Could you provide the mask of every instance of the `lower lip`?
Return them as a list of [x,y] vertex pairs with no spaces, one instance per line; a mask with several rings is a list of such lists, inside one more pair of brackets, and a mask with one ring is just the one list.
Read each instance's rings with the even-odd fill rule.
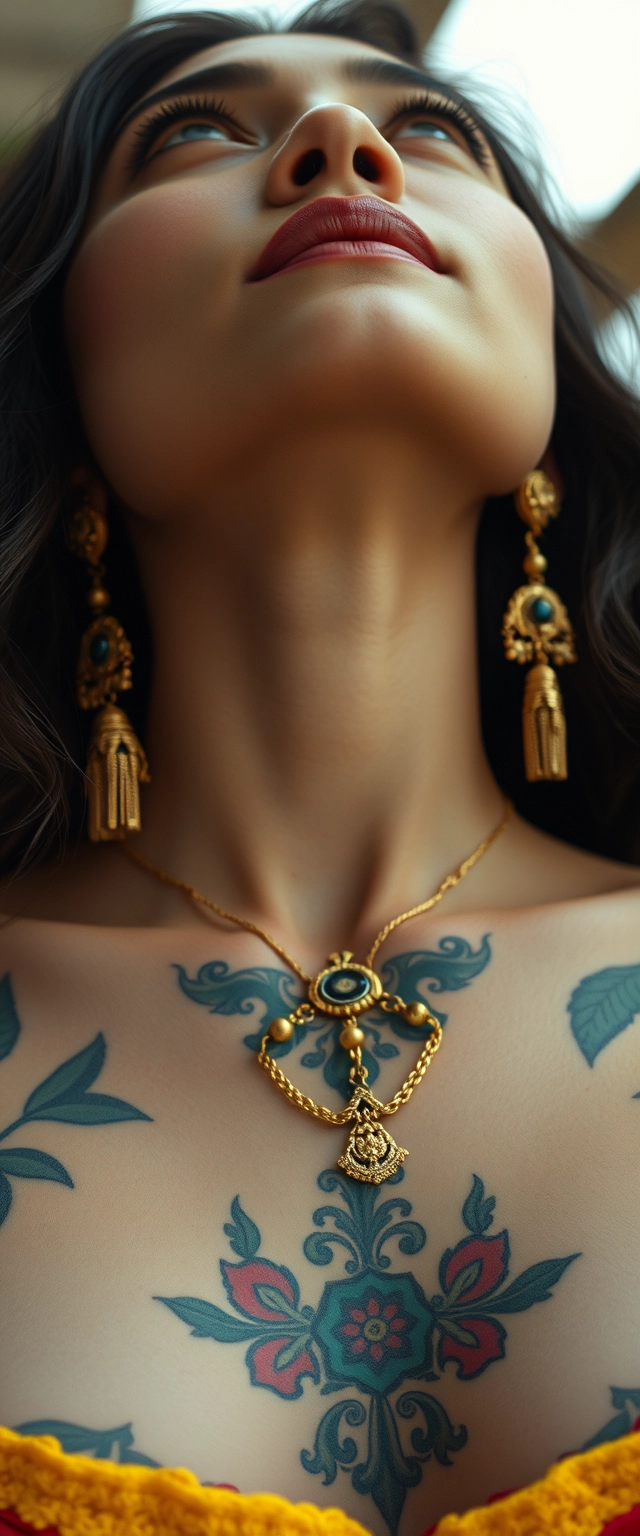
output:
[[393,245],[371,240],[342,240],[323,243],[309,248],[293,258],[271,276],[301,266],[326,261],[332,261],[356,258],[360,259],[379,258],[385,259],[392,258],[424,268],[426,264],[420,261],[406,250]]

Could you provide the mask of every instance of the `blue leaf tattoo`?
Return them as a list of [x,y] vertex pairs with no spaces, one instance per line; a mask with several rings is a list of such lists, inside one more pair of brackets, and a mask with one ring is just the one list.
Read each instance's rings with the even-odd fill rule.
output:
[[104,1066],[106,1051],[104,1036],[100,1033],[89,1045],[64,1063],[35,1089],[25,1103],[21,1122],[37,1120],[53,1120],[78,1124],[99,1124],[132,1119],[150,1120],[149,1116],[126,1102],[107,1095],[86,1092]]
[[611,1407],[617,1410],[616,1414],[582,1445],[581,1450],[586,1451],[594,1447],[617,1439],[630,1433],[640,1412],[640,1388],[628,1388],[610,1387]]
[[[62,1064],[32,1091],[26,1101],[21,1115],[0,1131],[0,1143],[4,1143],[13,1133],[34,1122],[51,1121],[79,1125],[99,1125],[130,1120],[149,1121],[151,1117],[126,1101],[105,1094],[88,1091],[104,1066],[106,1051],[105,1038],[100,1032],[91,1043]],[[0,1227],[6,1219],[12,1206],[12,1188],[9,1178],[41,1179],[73,1188],[73,1180],[61,1162],[46,1152],[30,1147],[4,1147],[0,1147]],[[8,1056],[17,1042],[21,1028],[15,1005],[9,973],[0,979],[0,1061]]]
[[15,1177],[50,1180],[64,1184],[68,1187],[73,1187],[73,1182],[63,1165],[56,1158],[39,1150],[30,1148],[4,1148],[0,1153],[0,1172],[5,1175],[11,1175]]
[[153,1299],[162,1302],[182,1320],[190,1326],[192,1336],[198,1338],[210,1338],[220,1342],[244,1342],[255,1338],[257,1330],[251,1323],[234,1318],[215,1305],[204,1300],[186,1296],[169,1298],[155,1295]]
[[496,1202],[495,1197],[484,1197],[484,1183],[477,1175],[473,1174],[472,1179],[472,1189],[463,1206],[462,1215],[464,1223],[471,1232],[478,1236],[482,1236],[487,1229],[493,1224],[493,1212]]
[[601,1051],[633,1022],[640,1009],[640,963],[635,965],[607,967],[582,979],[572,994],[568,1005],[573,1035],[587,1063],[592,1066]]
[[231,1212],[232,1222],[224,1224],[224,1232],[229,1239],[232,1250],[243,1259],[248,1260],[254,1257],[258,1250],[261,1240],[260,1232],[256,1225],[243,1210],[237,1195],[233,1200],[231,1206]]
[[9,1213],[12,1202],[12,1188],[5,1174],[0,1173],[0,1224],[1,1226]]
[[134,1464],[157,1469],[162,1464],[134,1449],[134,1437],[130,1423],[109,1430],[98,1430],[55,1419],[40,1419],[17,1425],[14,1432],[26,1436],[50,1435],[57,1439],[63,1451],[68,1454],[92,1454],[97,1459],[110,1459],[122,1464]]

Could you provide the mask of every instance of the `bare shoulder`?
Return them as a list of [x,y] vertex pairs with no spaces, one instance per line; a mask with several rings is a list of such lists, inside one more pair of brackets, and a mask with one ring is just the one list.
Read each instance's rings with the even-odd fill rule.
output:
[[548,834],[514,814],[508,837],[504,840],[502,870],[494,869],[494,877],[504,881],[504,905],[518,907],[536,907],[540,905],[579,901],[584,898],[627,895],[629,912],[635,911],[634,894],[640,893],[640,867],[599,856]]

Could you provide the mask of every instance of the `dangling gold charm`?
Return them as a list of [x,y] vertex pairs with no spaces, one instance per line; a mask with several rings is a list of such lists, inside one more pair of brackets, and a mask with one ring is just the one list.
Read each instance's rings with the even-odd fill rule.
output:
[[536,542],[548,522],[559,511],[554,485],[542,471],[537,470],[527,477],[516,497],[517,510],[529,529],[525,537],[528,552],[522,565],[529,581],[513,593],[504,616],[502,631],[506,658],[523,664],[534,661],[534,665],[526,680],[523,704],[523,742],[527,780],[561,780],[567,778],[566,728],[562,697],[558,681],[550,662],[560,665],[577,661],[572,627],[565,607],[556,593],[542,582],[547,563]]
[[540,663],[532,667],[526,678],[523,705],[523,735],[526,777],[530,781],[541,780],[561,780],[567,778],[566,729],[562,698],[556,675],[550,666]]
[[384,1109],[364,1085],[356,1090],[349,1106],[350,1118],[356,1120],[349,1136],[345,1150],[337,1162],[337,1167],[356,1180],[377,1185],[394,1175],[408,1155],[408,1151],[398,1146],[376,1117]]
[[125,712],[112,704],[108,704],[99,713],[94,721],[87,762],[87,791],[89,803],[89,836],[92,841],[104,841],[122,838],[129,832],[140,830],[139,782],[149,782],[146,757]]

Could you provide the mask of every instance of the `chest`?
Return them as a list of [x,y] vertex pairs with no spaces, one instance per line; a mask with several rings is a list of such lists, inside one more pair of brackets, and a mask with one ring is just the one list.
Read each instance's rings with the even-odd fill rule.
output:
[[[533,1479],[557,1456],[584,1443],[608,1422],[640,1411],[637,1286],[640,1245],[636,1195],[640,1126],[640,1058],[632,1021],[640,1007],[640,971],[625,933],[495,925],[490,935],[476,921],[426,930],[416,946],[395,955],[384,984],[408,1000],[421,997],[443,1019],[443,1044],[409,1102],[386,1125],[409,1155],[392,1182],[371,1185],[350,1180],[335,1167],[349,1130],[326,1125],[288,1103],[257,1063],[264,1023],[296,1000],[290,979],[253,950],[187,936],[96,935],[80,957],[70,935],[54,930],[36,948],[13,943],[2,998],[1,1126],[0,1159],[11,1200],[0,1228],[3,1264],[0,1421],[44,1425],[76,1450],[190,1466],[201,1478],[344,1507],[373,1530],[413,1535],[446,1510],[482,1501],[491,1491]],[[319,1017],[279,1054],[278,1064],[307,1096],[338,1109],[345,1101],[345,1060],[333,1019]],[[365,1023],[372,1091],[388,1099],[408,1074],[421,1048],[420,1033],[371,1013]]]

